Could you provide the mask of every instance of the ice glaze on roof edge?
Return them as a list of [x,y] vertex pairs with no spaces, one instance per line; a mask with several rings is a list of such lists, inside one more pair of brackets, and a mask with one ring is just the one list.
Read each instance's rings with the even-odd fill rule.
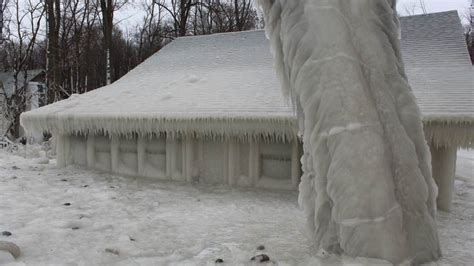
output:
[[[190,118],[176,117],[172,118],[158,117],[117,117],[111,116],[77,117],[73,118],[68,116],[43,116],[32,113],[26,113],[21,115],[21,123],[28,133],[44,131],[62,135],[97,135],[122,136],[126,138],[138,137],[150,138],[154,136],[164,134],[170,138],[193,138],[219,140],[234,139],[244,142],[257,141],[255,140],[290,142],[297,138],[298,129],[296,117],[289,116],[259,117],[213,117]],[[451,119],[430,117],[428,120],[424,120],[424,130],[427,141],[435,147],[449,147],[453,146],[465,148],[474,148],[474,136],[473,132],[474,118],[464,119],[455,121]]]

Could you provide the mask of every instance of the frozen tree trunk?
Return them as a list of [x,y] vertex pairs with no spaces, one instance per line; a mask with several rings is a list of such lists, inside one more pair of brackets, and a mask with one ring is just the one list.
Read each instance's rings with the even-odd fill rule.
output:
[[3,19],[4,15],[3,15],[4,13],[3,8],[4,0],[0,0],[0,44],[4,43],[3,42],[3,31],[4,21],[4,17]]
[[296,1],[274,0],[259,0],[265,15],[267,33],[270,39],[276,62],[276,67],[286,93],[291,95],[297,106],[303,140],[303,175],[300,187],[299,201],[305,212],[316,250],[321,252],[344,253],[350,256],[380,258],[396,264],[406,262],[415,264],[435,260],[441,256],[435,220],[437,190],[431,173],[429,149],[424,138],[420,112],[406,78],[400,54],[395,0],[304,0]]

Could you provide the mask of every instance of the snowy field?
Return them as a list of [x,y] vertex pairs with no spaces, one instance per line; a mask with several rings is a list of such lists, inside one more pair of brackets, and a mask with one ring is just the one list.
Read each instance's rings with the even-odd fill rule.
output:
[[[251,257],[261,253],[267,254],[271,260],[268,265],[312,265],[369,263],[369,260],[332,257],[323,259],[312,256],[304,229],[304,220],[296,202],[298,193],[292,192],[235,189],[222,186],[205,186],[120,177],[75,167],[57,169],[53,160],[49,162],[40,158],[38,152],[20,151],[13,154],[0,150],[0,231],[10,231],[12,236],[0,236],[0,241],[12,241],[22,249],[22,255],[11,265],[213,265],[216,259],[221,258],[228,265],[248,265]],[[459,177],[456,183],[456,192],[452,214],[439,212],[438,217],[440,236],[443,253],[442,265],[471,265],[474,260],[474,190],[474,153],[461,151],[458,161]],[[264,251],[256,250],[259,245],[264,245]],[[3,252],[0,259],[10,260]]]

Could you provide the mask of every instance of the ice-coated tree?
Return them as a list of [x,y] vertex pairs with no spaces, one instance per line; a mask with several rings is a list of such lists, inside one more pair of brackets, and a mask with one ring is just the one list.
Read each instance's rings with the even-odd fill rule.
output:
[[356,257],[380,258],[396,264],[407,262],[417,264],[438,259],[441,255],[435,218],[437,189],[431,174],[430,153],[424,137],[420,112],[408,83],[400,53],[398,34],[398,17],[396,13],[396,0],[259,0],[265,15],[266,30],[270,39],[276,63],[276,68],[286,93],[291,96],[297,107],[304,147],[303,174],[300,189],[299,201],[305,212],[316,252],[345,254]]
[[[2,103],[2,115],[8,122],[7,134],[16,139],[20,136],[20,114],[25,111],[27,102],[31,96],[28,93],[26,83],[28,73],[27,71],[30,67],[31,59],[36,46],[38,45],[37,40],[44,14],[44,9],[42,1],[38,0],[29,0],[24,3],[19,0],[11,0],[11,7],[15,12],[9,11],[13,14],[9,24],[9,37],[3,41],[3,50],[7,52],[7,59],[13,73],[14,86],[12,93],[6,93],[3,88],[0,92],[0,94],[4,99]],[[20,8],[23,3],[25,8]]]

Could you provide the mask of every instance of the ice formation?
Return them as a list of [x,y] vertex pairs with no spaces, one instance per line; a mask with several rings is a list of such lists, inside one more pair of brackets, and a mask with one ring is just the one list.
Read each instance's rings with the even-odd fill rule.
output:
[[[281,85],[272,66],[273,59],[269,48],[270,44],[263,30],[182,37],[178,38],[112,84],[23,114],[20,121],[28,133],[47,131],[57,135],[101,135],[151,138],[158,133],[170,138],[181,137],[195,137],[216,140],[236,138],[244,142],[265,140],[290,142],[295,139],[297,131],[297,120],[291,106],[276,88]],[[425,126],[425,135],[429,143],[438,147],[474,147],[474,135],[472,131],[474,120],[472,82],[473,70],[463,37],[463,31],[457,11],[401,18],[402,32],[401,46],[409,80],[421,109]]]
[[441,255],[435,220],[437,189],[431,174],[429,149],[424,139],[420,112],[407,80],[401,58],[398,37],[398,20],[395,9],[396,0],[304,0],[296,1],[274,0],[260,0],[265,16],[267,34],[270,39],[278,73],[286,93],[291,96],[297,107],[304,142],[303,171],[299,201],[305,211],[316,250],[334,253],[345,253],[351,256],[381,258],[396,263],[408,262],[415,264],[438,259]]

